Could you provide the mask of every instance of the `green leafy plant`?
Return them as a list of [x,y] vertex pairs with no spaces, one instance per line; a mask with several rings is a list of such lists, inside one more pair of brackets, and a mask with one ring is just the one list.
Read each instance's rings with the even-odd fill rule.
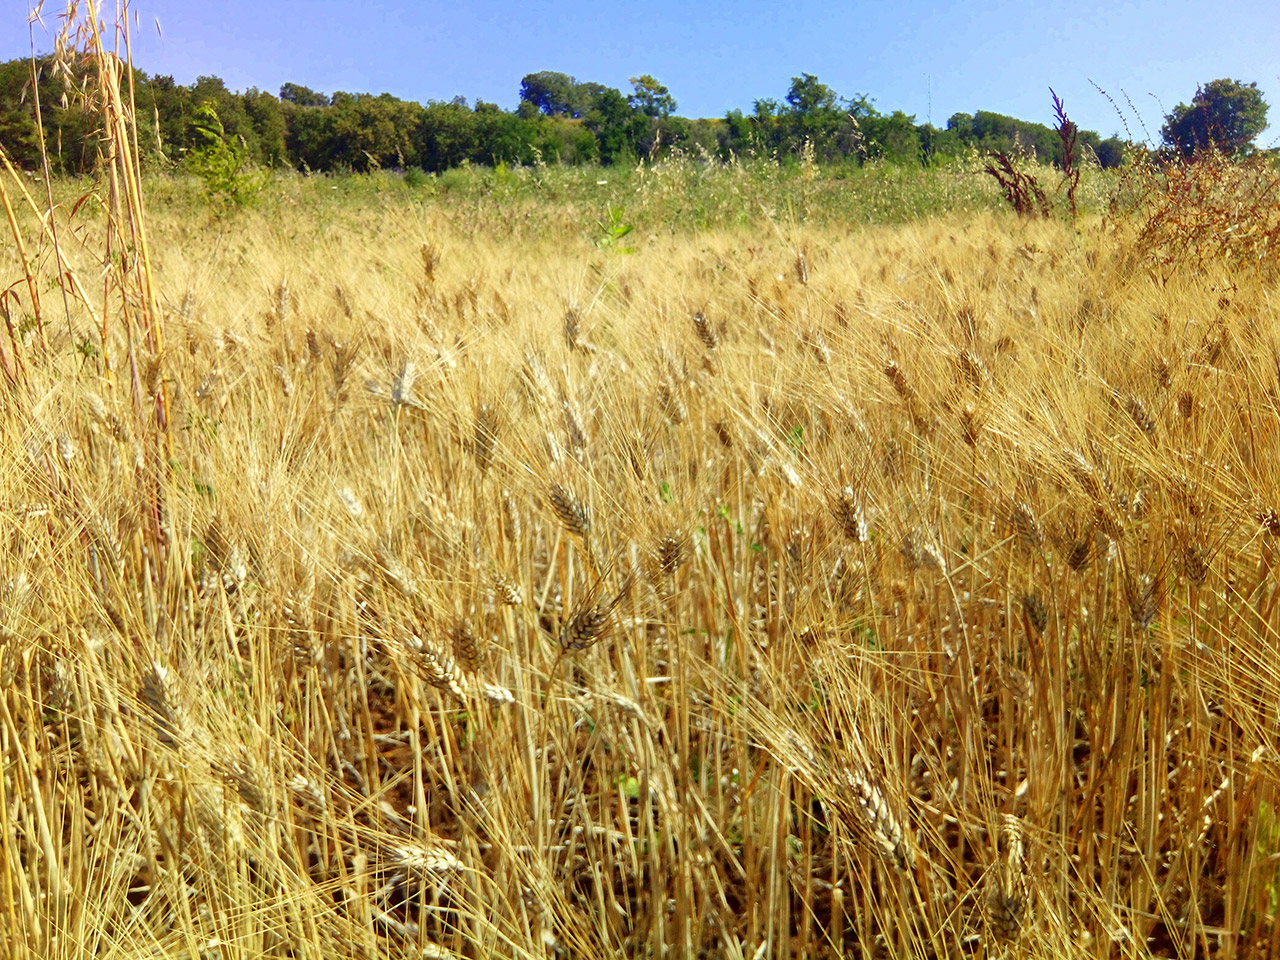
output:
[[619,241],[633,231],[635,225],[623,223],[624,214],[621,207],[608,206],[605,219],[596,221],[600,231],[594,242],[597,248],[623,254],[634,254],[637,250],[633,247],[619,245]]
[[210,203],[240,207],[254,204],[270,176],[268,171],[254,169],[248,158],[246,146],[242,138],[229,139],[213,103],[206,101],[197,108],[192,123],[199,145],[188,155],[187,166],[203,182],[205,194]]

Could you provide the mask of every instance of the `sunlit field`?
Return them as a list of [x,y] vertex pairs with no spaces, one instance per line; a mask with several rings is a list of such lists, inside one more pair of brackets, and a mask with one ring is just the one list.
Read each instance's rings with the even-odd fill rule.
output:
[[137,172],[123,156],[97,180],[55,182],[2,170],[12,227],[0,252],[7,332],[0,337],[0,912],[8,958],[268,958],[1265,957],[1280,951],[1280,662],[1280,308],[1276,302],[1277,174],[1262,163],[1086,173],[1074,221],[1056,194],[1051,217],[1015,217],[980,164],[922,171],[675,158],[628,169],[474,168],[437,176],[273,177],[251,209],[210,207],[193,179]]

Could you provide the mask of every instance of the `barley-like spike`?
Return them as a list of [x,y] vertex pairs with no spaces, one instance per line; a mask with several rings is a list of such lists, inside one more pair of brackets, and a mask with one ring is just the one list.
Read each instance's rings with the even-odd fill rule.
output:
[[990,373],[984,362],[972,350],[966,349],[960,352],[957,358],[957,364],[962,375],[974,392],[978,393],[990,385],[991,379]]
[[1209,572],[1209,564],[1200,548],[1194,543],[1188,542],[1183,545],[1182,554],[1182,566],[1184,574],[1191,583],[1197,586],[1202,585],[1207,580]]
[[802,335],[802,341],[807,346],[817,362],[823,365],[829,365],[832,359],[831,352],[820,329],[811,327],[805,329]]
[[706,317],[704,311],[700,310],[693,315],[693,323],[698,336],[708,350],[713,350],[719,345],[719,337]]
[[900,822],[893,812],[882,790],[865,771],[845,768],[843,778],[850,794],[841,797],[841,804],[854,815],[857,824],[880,856],[897,871],[905,872],[915,864],[915,855]]
[[570,491],[558,484],[553,484],[550,489],[549,500],[558,518],[570,534],[579,538],[585,540],[590,532],[590,517],[586,507],[578,501]]
[[414,634],[404,641],[404,646],[410,653],[419,674],[425,682],[443,691],[450,693],[461,701],[466,701],[467,693],[467,678],[451,656],[433,645],[425,643],[418,635]]
[[1048,613],[1039,592],[1032,592],[1022,595],[1022,607],[1029,623],[1037,636],[1042,635],[1047,627],[1048,619]]
[[1132,395],[1128,398],[1126,409],[1130,417],[1138,428],[1149,437],[1154,437],[1156,430],[1156,424],[1142,400],[1137,395]]
[[449,635],[455,660],[462,668],[470,672],[476,672],[482,664],[482,655],[477,639],[469,623],[461,619],[456,619],[450,628]]
[[497,414],[489,404],[480,404],[475,417],[473,444],[473,453],[482,475],[486,474],[492,465],[497,442],[499,426]]
[[627,439],[627,454],[633,473],[639,481],[644,482],[648,479],[649,469],[649,461],[645,443],[643,438],[640,434],[636,433]]
[[884,368],[884,373],[900,398],[909,403],[915,400],[917,395],[906,375],[896,362],[890,360]]
[[1015,816],[1006,813],[1001,819],[997,842],[997,863],[988,876],[987,919],[989,928],[997,941],[1009,942],[1018,939],[1028,912],[1029,888],[1025,857],[1025,842],[1021,821]]
[[282,324],[287,322],[291,313],[291,293],[287,281],[282,279],[276,291],[275,304],[275,319]]
[[571,449],[577,458],[581,459],[588,443],[586,433],[581,419],[574,405],[567,395],[561,394],[561,402],[563,421],[566,435]]
[[515,498],[509,490],[503,490],[501,495],[502,523],[504,536],[511,544],[518,544],[521,538],[522,528],[521,516]]
[[425,843],[400,845],[391,847],[388,856],[389,862],[398,869],[417,879],[438,879],[442,876],[463,869],[463,864],[451,851],[444,841],[435,840]]
[[854,542],[859,544],[867,542],[869,535],[869,530],[862,503],[851,487],[847,486],[831,501],[830,509],[833,516],[844,535]]
[[674,574],[680,565],[684,562],[687,540],[686,536],[668,533],[659,542],[656,552],[659,566],[663,573],[669,575]]
[[575,305],[568,308],[563,319],[563,335],[567,347],[571,352],[580,348],[579,338],[581,315],[579,307]]
[[1019,537],[1020,541],[1029,547],[1038,547],[1044,542],[1044,531],[1039,521],[1029,506],[1025,502],[1019,501],[1012,505],[1009,514],[1009,524]]
[[587,591],[575,605],[576,609],[571,614],[561,629],[560,638],[561,647],[566,651],[573,652],[588,649],[605,637],[614,626],[613,611],[630,590],[634,574],[629,574],[616,594],[608,601],[600,601],[599,596],[603,582],[598,582],[595,587]]
[[523,601],[523,594],[519,582],[495,569],[491,574],[491,581],[497,601],[508,606],[520,606]]
[[961,438],[966,445],[976,448],[984,428],[983,417],[972,404],[966,403],[959,414],[961,433]]
[[661,409],[670,422],[677,425],[685,422],[688,418],[688,409],[676,390],[669,381],[664,380],[659,386],[658,401]]

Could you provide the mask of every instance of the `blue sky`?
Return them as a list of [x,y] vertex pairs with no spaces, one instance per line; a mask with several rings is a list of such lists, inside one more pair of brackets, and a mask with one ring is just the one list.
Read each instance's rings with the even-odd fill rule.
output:
[[[628,78],[648,72],[670,87],[682,115],[715,117],[763,98],[783,99],[792,77],[806,71],[845,96],[866,92],[886,113],[898,108],[942,127],[951,114],[984,109],[1049,123],[1051,86],[1064,98],[1069,115],[1085,128],[1124,133],[1118,116],[1089,80],[1109,91],[1123,106],[1126,93],[1154,138],[1166,111],[1194,95],[1197,84],[1223,76],[1257,83],[1273,108],[1272,124],[1259,143],[1280,144],[1280,14],[1274,0],[1061,2],[902,0],[896,3],[747,0],[704,2],[581,0],[535,4],[504,0],[444,3],[403,0],[133,0],[136,66],[190,84],[198,75],[217,74],[234,90],[254,86],[274,93],[287,80],[323,91],[386,92],[411,100],[449,99],[458,94],[514,108],[523,74],[551,69],[628,90]],[[0,13],[0,60],[30,52],[25,0],[6,0]],[[36,51],[49,50],[63,2],[47,0],[44,27],[35,26]],[[1142,140],[1142,124],[1129,116],[1132,134]]]

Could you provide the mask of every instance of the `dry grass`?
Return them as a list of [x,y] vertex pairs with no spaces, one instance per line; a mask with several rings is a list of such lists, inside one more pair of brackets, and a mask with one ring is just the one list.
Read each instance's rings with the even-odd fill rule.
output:
[[[103,273],[104,229],[127,222],[126,207],[59,208],[60,254],[87,294],[23,333],[28,301],[9,296],[0,467],[0,909],[7,957],[1149,956],[1271,956],[1277,947],[1277,703],[1280,318],[1268,280],[1210,261],[1170,277],[1135,270],[1124,232],[994,215],[847,232],[785,224],[640,237],[636,256],[608,255],[578,236],[464,218],[446,202],[420,213],[383,202],[321,219],[309,213],[194,223],[189,210],[148,210],[159,339],[148,346],[137,323],[150,277]],[[17,204],[26,258],[0,254],[7,278],[49,277],[53,246]]]

